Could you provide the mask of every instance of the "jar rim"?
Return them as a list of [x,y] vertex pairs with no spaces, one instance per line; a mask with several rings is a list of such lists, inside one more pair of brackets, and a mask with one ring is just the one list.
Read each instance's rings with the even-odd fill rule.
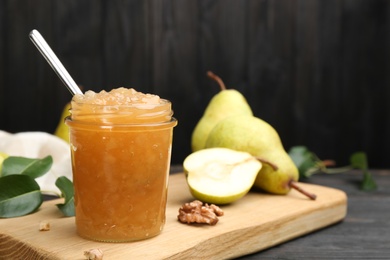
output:
[[113,123],[107,124],[100,122],[96,122],[77,120],[73,120],[70,115],[65,118],[65,124],[73,128],[85,128],[98,127],[101,129],[111,129],[115,128],[120,129],[130,129],[134,130],[139,129],[144,129],[145,127],[152,128],[156,128],[160,129],[165,128],[171,128],[176,126],[178,122],[176,118],[172,117],[171,117],[169,121],[158,122],[136,123],[118,123],[120,124]]
[[[153,109],[155,108],[164,106],[171,103],[171,101],[169,100],[160,98],[160,102],[156,104],[140,103],[117,104],[97,104],[88,102],[78,101],[72,100],[71,103],[73,103],[77,105],[84,105],[93,106],[101,108],[101,107],[105,107],[105,109],[116,108],[132,108],[149,109]],[[72,110],[72,109],[73,108],[69,109]]]

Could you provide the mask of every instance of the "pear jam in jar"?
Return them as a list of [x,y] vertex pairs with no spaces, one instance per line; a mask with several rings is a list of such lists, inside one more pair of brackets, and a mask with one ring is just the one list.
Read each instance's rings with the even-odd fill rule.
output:
[[122,242],[139,240],[149,238],[157,235],[162,231],[165,221],[165,212],[173,130],[177,123],[176,119],[172,117],[171,102],[156,95],[140,93],[133,89],[119,88],[109,92],[103,91],[96,93],[88,90],[83,96],[78,94],[73,97],[71,104],[71,116],[66,119],[66,123],[69,127],[72,159],[73,181],[75,192],[75,215],[77,233],[82,237],[93,240],[111,242]]

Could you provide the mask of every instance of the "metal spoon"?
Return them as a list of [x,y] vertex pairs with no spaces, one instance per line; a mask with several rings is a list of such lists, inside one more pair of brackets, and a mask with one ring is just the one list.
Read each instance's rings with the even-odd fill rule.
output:
[[47,61],[68,89],[73,95],[78,94],[83,94],[78,86],[52,50],[40,33],[35,29],[30,32],[29,36],[31,40]]

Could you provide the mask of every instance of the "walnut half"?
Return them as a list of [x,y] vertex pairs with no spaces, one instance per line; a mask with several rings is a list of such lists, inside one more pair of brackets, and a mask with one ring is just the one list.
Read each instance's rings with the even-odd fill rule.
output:
[[178,219],[180,222],[189,224],[192,223],[201,223],[205,224],[214,225],[219,221],[218,216],[223,216],[224,212],[217,206],[213,204],[209,205],[198,200],[188,203],[186,203],[180,207],[179,212]]

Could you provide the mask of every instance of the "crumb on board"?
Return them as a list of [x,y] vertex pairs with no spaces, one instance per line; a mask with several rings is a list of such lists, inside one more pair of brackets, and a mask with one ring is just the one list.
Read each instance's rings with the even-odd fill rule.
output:
[[94,249],[90,249],[86,251],[84,251],[84,256],[87,258],[85,259],[92,260],[102,260],[103,258],[103,251],[100,249],[96,248]]
[[50,229],[50,222],[46,220],[44,220],[40,222],[39,225],[39,231],[49,231]]

